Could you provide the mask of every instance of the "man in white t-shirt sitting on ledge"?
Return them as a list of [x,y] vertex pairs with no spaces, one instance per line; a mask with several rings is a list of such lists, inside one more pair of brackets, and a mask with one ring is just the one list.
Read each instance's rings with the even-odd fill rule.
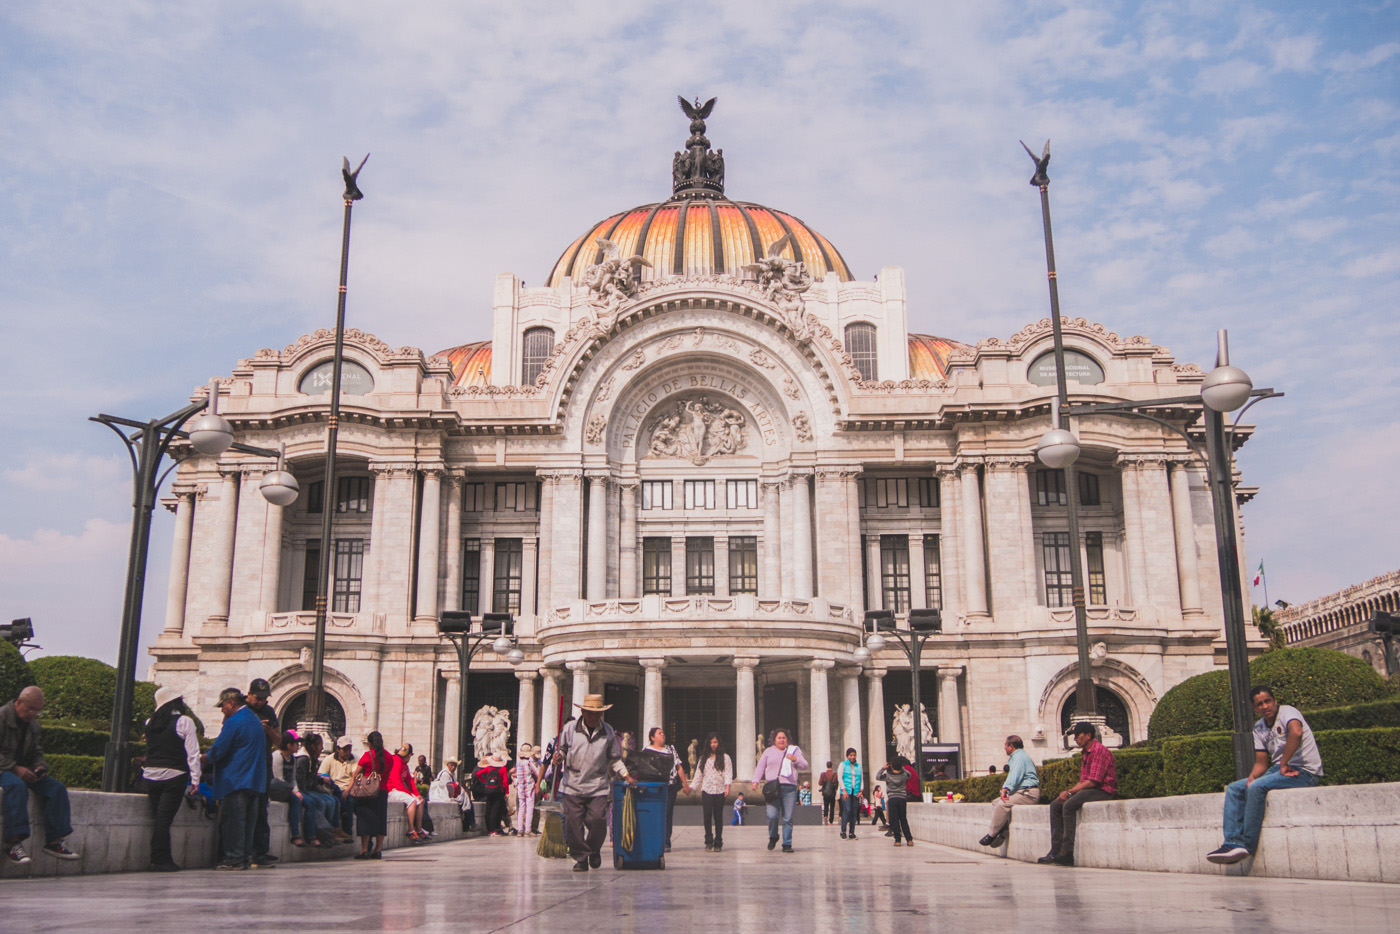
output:
[[1301,714],[1295,707],[1278,704],[1271,687],[1254,686],[1249,693],[1253,709],[1261,717],[1252,728],[1257,759],[1249,776],[1226,786],[1224,809],[1224,845],[1205,855],[1208,861],[1219,864],[1234,864],[1253,854],[1257,848],[1265,809],[1265,798],[1273,789],[1315,786],[1323,774],[1321,758],[1311,730]]

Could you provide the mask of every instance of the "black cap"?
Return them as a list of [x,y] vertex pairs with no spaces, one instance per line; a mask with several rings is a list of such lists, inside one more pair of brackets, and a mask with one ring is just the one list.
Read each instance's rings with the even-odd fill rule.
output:
[[1072,735],[1076,736],[1081,734],[1096,735],[1096,731],[1092,724],[1086,721],[1080,721],[1075,723],[1072,729]]
[[257,678],[250,683],[247,693],[265,699],[269,697],[271,691],[269,682],[265,679]]

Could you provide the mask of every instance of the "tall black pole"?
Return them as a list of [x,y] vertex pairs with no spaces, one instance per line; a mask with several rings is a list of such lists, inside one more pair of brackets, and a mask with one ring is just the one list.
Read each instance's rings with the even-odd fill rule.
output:
[[911,630],[908,650],[912,675],[912,691],[914,754],[914,762],[919,789],[922,795],[924,776],[922,747],[923,743],[922,729],[923,709],[921,698],[921,653],[923,640]]
[[1250,682],[1244,613],[1243,591],[1239,564],[1230,452],[1225,434],[1223,414],[1204,405],[1208,468],[1216,532],[1217,554],[1221,584],[1233,722],[1233,745],[1236,776],[1241,779],[1250,773],[1255,759],[1252,731],[1253,716],[1249,695]]
[[[162,461],[181,424],[206,407],[208,401],[199,401],[163,418],[141,424],[105,415],[91,419],[105,424],[119,435],[127,446],[132,459],[133,473],[133,514],[123,606],[115,691],[109,736],[104,751],[102,790],[108,792],[127,791],[136,670],[151,525]],[[138,431],[129,436],[116,425],[138,426]]]
[[357,185],[357,176],[365,161],[351,173],[347,159],[343,171],[345,183],[343,233],[334,342],[332,376],[321,506],[322,512],[320,563],[315,611],[311,682],[306,710],[308,720],[317,721],[323,719],[325,635],[334,548],[332,537],[333,516],[338,504],[335,486],[336,457],[343,357],[345,316],[348,276],[348,261],[353,203],[364,198]]
[[[1085,598],[1083,565],[1080,552],[1081,540],[1079,525],[1079,494],[1075,467],[1072,462],[1062,470],[1066,495],[1072,599],[1076,630],[1078,677],[1075,700],[1076,717],[1097,717],[1096,695],[1092,681]],[[1042,209],[1057,387],[1057,404],[1064,430],[1069,430],[1067,380],[1048,190],[1050,181],[1048,177],[1049,145],[1047,141],[1043,155],[1038,159],[1031,153],[1038,169],[1029,184],[1039,189]]]
[[454,638],[459,658],[459,677],[458,734],[457,750],[459,763],[465,762],[470,736],[469,703],[467,693],[468,674],[474,647],[469,647],[467,633]]

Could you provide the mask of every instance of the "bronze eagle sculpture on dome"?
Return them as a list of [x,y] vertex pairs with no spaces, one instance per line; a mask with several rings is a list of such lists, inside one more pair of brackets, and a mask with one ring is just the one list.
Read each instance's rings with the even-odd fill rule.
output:
[[678,100],[684,113],[692,120],[705,120],[710,114],[718,98],[713,97],[702,105],[698,96],[693,104],[678,94]]

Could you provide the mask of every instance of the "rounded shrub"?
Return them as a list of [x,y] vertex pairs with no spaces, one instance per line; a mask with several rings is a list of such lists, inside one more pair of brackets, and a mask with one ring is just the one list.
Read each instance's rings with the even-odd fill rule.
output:
[[1232,715],[1228,672],[1222,668],[1188,678],[1170,689],[1161,699],[1150,717],[1148,730],[1150,739],[1155,742],[1167,737],[1232,730]]
[[4,704],[17,697],[20,691],[35,683],[31,668],[16,647],[7,641],[0,640],[0,704]]
[[73,656],[47,656],[35,660],[30,664],[35,680],[45,694],[45,708],[43,714],[45,720],[91,726],[109,725],[115,692],[116,672],[112,666],[95,659]]

